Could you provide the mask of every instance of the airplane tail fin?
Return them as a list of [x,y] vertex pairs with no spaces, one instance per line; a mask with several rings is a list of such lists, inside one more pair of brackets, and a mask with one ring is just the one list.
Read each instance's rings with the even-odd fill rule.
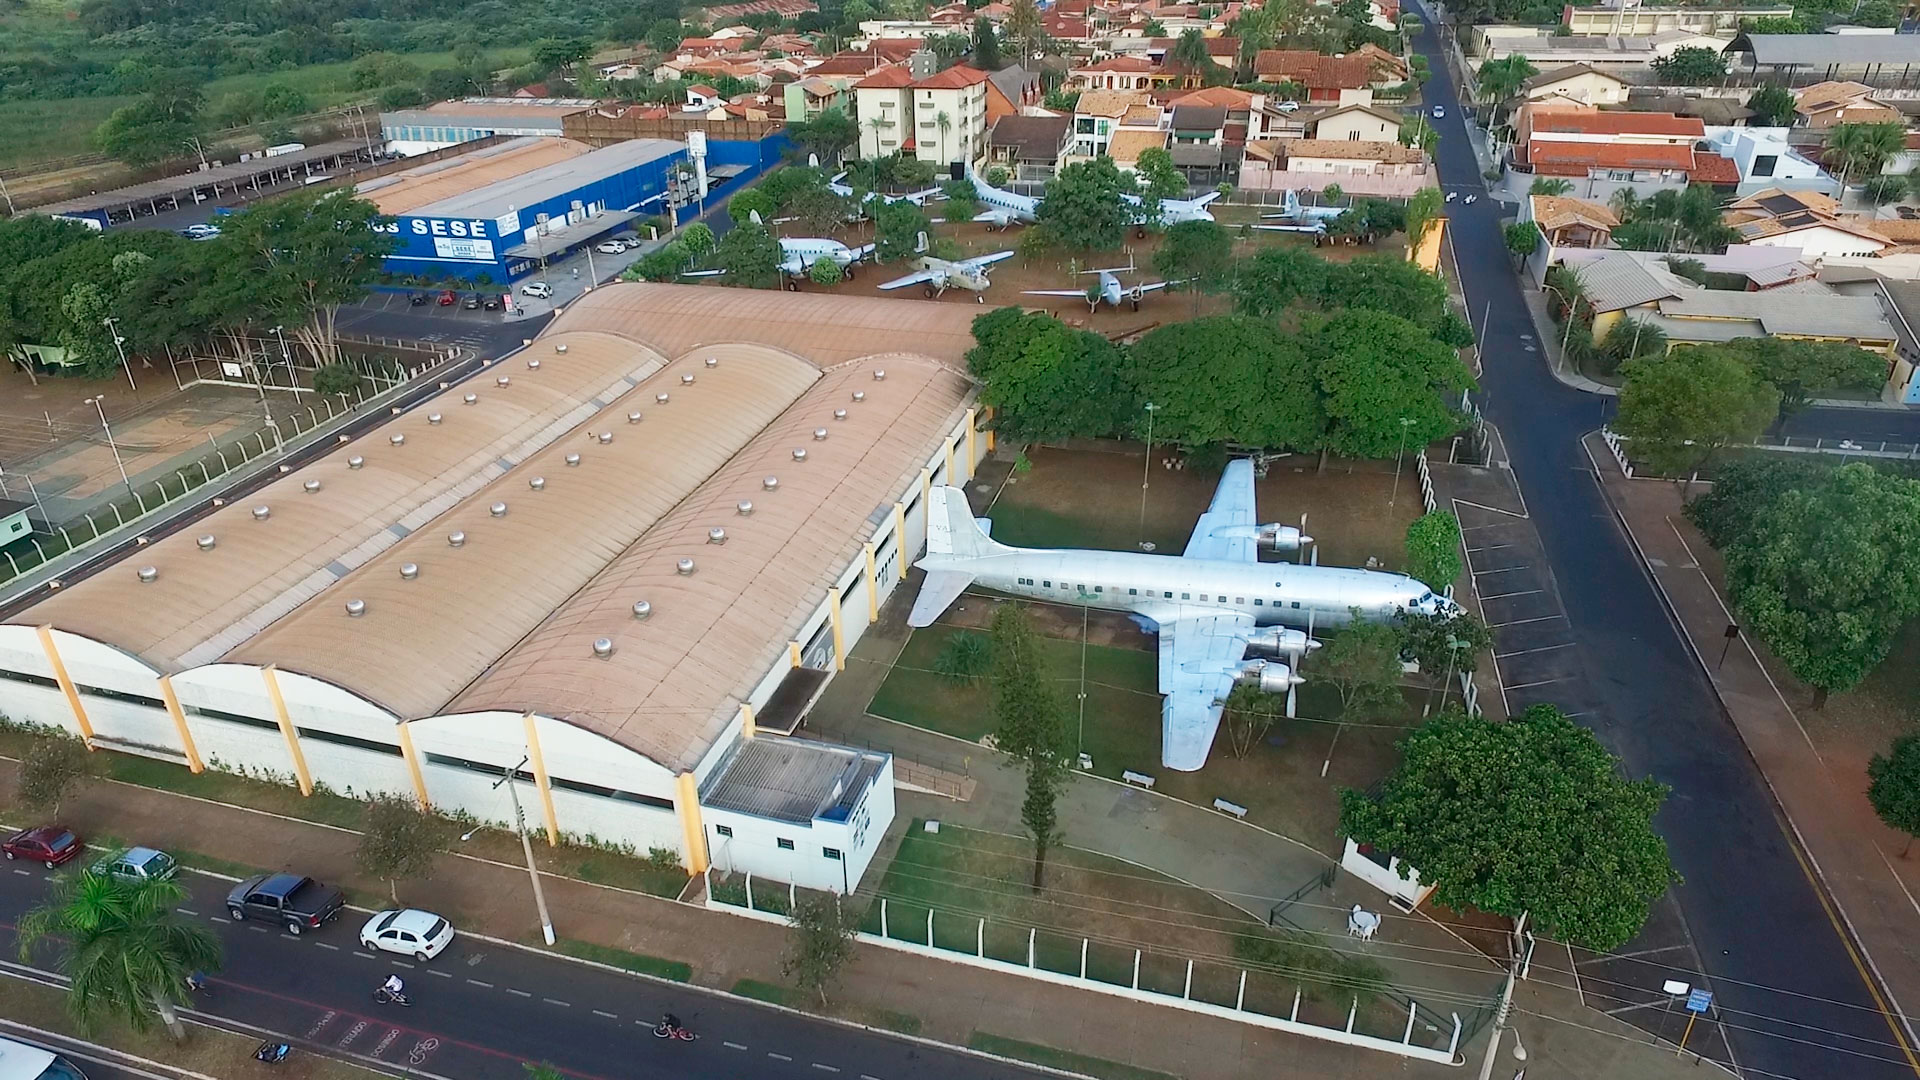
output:
[[943,555],[964,558],[984,557],[1004,553],[1010,549],[992,540],[973,515],[963,490],[949,486],[935,489],[929,509],[927,532],[927,552],[929,556]]

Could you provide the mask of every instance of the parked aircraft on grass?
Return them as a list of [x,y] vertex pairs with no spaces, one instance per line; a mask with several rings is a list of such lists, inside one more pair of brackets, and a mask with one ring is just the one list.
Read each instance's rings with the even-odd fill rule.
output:
[[1275,214],[1263,214],[1262,219],[1277,219],[1305,223],[1324,222],[1332,220],[1347,212],[1347,208],[1335,207],[1306,207],[1301,204],[1298,194],[1295,190],[1287,189],[1284,194],[1282,212]]
[[926,254],[929,249],[927,234],[921,231],[915,249],[922,255],[917,261],[918,269],[914,272],[880,285],[880,290],[890,290],[925,282],[925,294],[930,299],[936,299],[949,288],[963,288],[975,292],[977,302],[984,302],[984,291],[990,287],[987,271],[988,266],[1015,255],[1013,251],[1002,251],[961,260],[946,260]]
[[1424,614],[1456,614],[1460,607],[1409,576],[1368,570],[1258,561],[1258,550],[1299,551],[1313,541],[1291,526],[1255,523],[1254,465],[1244,458],[1231,462],[1181,556],[1100,550],[1015,548],[990,539],[991,522],[974,518],[962,489],[938,488],[929,508],[927,555],[915,564],[927,573],[907,621],[914,627],[930,626],[966,587],[976,584],[1011,595],[1126,612],[1158,627],[1159,689],[1164,694],[1162,762],[1167,768],[1191,772],[1204,766],[1228,695],[1236,683],[1250,683],[1272,693],[1287,692],[1289,715],[1300,661],[1319,644],[1310,636],[1313,627],[1347,624],[1356,608],[1363,619],[1384,621],[1403,609]]
[[[807,276],[811,267],[822,258],[827,259],[842,267],[846,281],[855,277],[854,265],[874,251],[875,245],[869,244],[851,248],[839,241],[827,238],[782,238],[777,238],[783,255],[777,269],[787,278],[786,285],[789,290],[797,290],[796,280]],[[720,276],[728,272],[723,269],[689,271],[680,276],[686,277]],[[762,224],[758,211],[749,215],[753,224]]]
[[[864,220],[872,216],[881,205],[904,201],[923,207],[927,201],[939,195],[941,191],[936,187],[901,195],[892,196],[870,191],[855,204],[852,220]],[[831,178],[827,185],[830,190],[844,198],[855,199],[857,195],[855,188],[839,182],[847,173],[843,172]]]
[[988,208],[976,215],[972,221],[987,223],[991,229],[1002,230],[1016,224],[1034,224],[1038,222],[1037,213],[1041,199],[994,187],[976,174],[970,164],[966,169],[966,178],[972,182],[979,200]]
[[1094,310],[1103,302],[1117,307],[1124,302],[1130,302],[1133,310],[1138,311],[1145,294],[1165,289],[1170,285],[1180,283],[1164,281],[1127,287],[1121,284],[1117,275],[1134,272],[1135,268],[1131,261],[1127,267],[1085,270],[1078,273],[1098,275],[1097,289],[1091,290],[1023,290],[1023,295],[1070,296],[1085,299]]

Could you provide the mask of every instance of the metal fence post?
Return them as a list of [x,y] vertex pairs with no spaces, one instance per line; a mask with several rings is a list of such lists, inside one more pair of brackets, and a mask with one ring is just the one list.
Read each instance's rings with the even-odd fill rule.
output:
[[797,888],[791,881],[789,884],[789,914],[797,908]]
[[1301,997],[1301,990],[1296,986],[1296,991],[1289,1017],[1290,1022],[1297,1022],[1299,1008]]
[[1036,956],[1037,928],[1030,926],[1029,935],[1027,966],[1032,970],[1036,965]]
[[746,873],[745,886],[746,905],[748,910],[754,910],[752,890],[752,877],[751,872]]
[[1357,1014],[1357,996],[1352,999],[1348,1020],[1345,1027],[1345,1031],[1350,1035],[1353,1031],[1355,1021]]
[[933,944],[934,936],[934,909],[930,907],[927,914],[927,945],[931,948]]
[[1409,1015],[1402,1041],[1403,1045],[1410,1044],[1412,1032],[1417,1014],[1417,1001],[1409,1000]]
[[1240,974],[1236,998],[1236,1002],[1234,1007],[1236,1011],[1244,1011],[1244,999],[1247,977],[1247,972],[1244,968]]
[[12,553],[6,553],[6,556],[12,569],[12,576],[17,577],[21,574],[17,563],[14,559]]
[[1136,949],[1133,965],[1132,978],[1132,989],[1139,990],[1139,975],[1141,960],[1141,950]]
[[1183,1000],[1191,1000],[1191,989],[1194,961],[1191,959],[1188,959],[1185,980],[1185,984],[1183,990]]
[[65,526],[59,526],[58,530],[63,540],[69,549],[75,546],[72,541],[67,529]]
[[148,510],[144,501],[137,490],[133,490],[133,494],[140,508],[142,515],[146,514]]
[[984,958],[984,932],[985,918],[980,918],[977,922],[976,955],[979,958]]
[[883,896],[880,901],[880,931],[882,938],[886,938],[890,936],[888,932],[888,918],[887,899]]
[[1083,980],[1087,979],[1087,966],[1089,939],[1083,937],[1080,959],[1079,977]]
[[1462,1026],[1459,1014],[1455,1011],[1452,1015],[1453,1027],[1448,1049],[1450,1058],[1456,1052],[1461,1038]]

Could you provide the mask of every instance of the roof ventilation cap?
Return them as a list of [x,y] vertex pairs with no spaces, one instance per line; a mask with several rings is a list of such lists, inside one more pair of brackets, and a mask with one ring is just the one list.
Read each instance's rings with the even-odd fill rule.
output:
[[627,414],[627,420],[629,424],[635,424],[640,423],[643,417],[642,413],[638,411],[634,411]]
[[496,517],[502,517],[506,515],[508,509],[506,502],[494,502],[489,508],[490,515]]
[[506,376],[501,376],[496,379],[496,385],[503,388],[510,386],[510,377]]
[[792,457],[795,462],[804,462],[807,458],[808,454],[806,448],[796,448],[792,450]]
[[597,657],[603,659],[611,657],[615,650],[614,644],[611,639],[603,637],[595,639],[592,645],[593,654]]
[[214,549],[216,545],[216,537],[212,534],[205,534],[200,536],[196,540],[196,546],[201,550],[205,551]]
[[158,571],[156,567],[149,565],[138,568],[137,573],[138,580],[143,583],[151,583],[157,579]]
[[710,356],[705,358],[704,365],[709,369],[717,367],[719,361],[717,357]]
[[749,500],[742,500],[737,503],[737,512],[742,516],[746,516],[752,513],[754,508],[753,503]]
[[666,392],[661,392],[656,394],[655,400],[657,404],[664,405],[669,402],[671,396]]
[[536,476],[529,479],[529,486],[532,490],[539,491],[544,489],[546,481],[544,477]]
[[265,505],[255,506],[251,511],[251,515],[254,520],[261,521],[268,520],[271,512],[269,506]]
[[358,599],[351,599],[346,602],[345,607],[347,614],[351,617],[359,617],[365,614],[366,608],[366,604],[364,600]]
[[765,490],[772,491],[777,489],[779,485],[779,479],[775,476],[769,475],[763,479],[762,483]]
[[579,453],[568,453],[563,460],[566,466],[579,466],[581,459]]
[[541,363],[540,359],[535,358],[527,360],[527,368],[530,370],[539,370]]
[[718,527],[710,529],[708,535],[708,542],[715,545],[724,544],[728,538],[725,529]]
[[842,408],[834,410],[833,416],[836,421],[842,421],[846,419],[848,414],[846,409]]
[[598,436],[598,441],[602,444],[610,444],[613,440],[613,432],[609,431],[603,431]]
[[694,383],[696,377],[691,373],[683,373],[680,377],[680,381],[682,385],[690,385]]
[[405,435],[396,433],[390,437],[390,444],[397,446],[405,445]]
[[568,351],[568,346],[565,342],[555,344],[555,353],[564,354]]
[[684,557],[677,560],[676,569],[679,574],[685,576],[693,574],[695,567],[695,562],[692,558]]
[[303,483],[303,490],[309,494],[316,493],[321,490],[321,482],[317,479],[311,479]]
[[463,402],[467,405],[472,405],[477,403],[477,394],[471,392],[464,395]]
[[399,568],[399,574],[402,579],[411,581],[417,579],[419,572],[419,567],[414,563],[409,562],[402,564]]
[[456,530],[448,535],[448,543],[450,547],[458,548],[463,546],[466,541],[466,535],[464,531]]
[[814,441],[824,441],[828,436],[828,429],[824,427],[814,429],[813,435]]
[[851,396],[853,402],[858,403],[864,402],[866,396],[864,391],[854,391]]
[[886,373],[885,369],[875,369],[872,375],[873,381],[883,381],[886,377]]
[[347,464],[350,469],[357,470],[361,468],[364,464],[364,457],[356,455],[349,458]]
[[442,422],[442,414],[437,412],[429,414],[428,419],[429,424],[437,426]]
[[633,617],[638,620],[643,620],[649,617],[651,613],[651,605],[649,601],[643,600],[635,602],[632,606]]

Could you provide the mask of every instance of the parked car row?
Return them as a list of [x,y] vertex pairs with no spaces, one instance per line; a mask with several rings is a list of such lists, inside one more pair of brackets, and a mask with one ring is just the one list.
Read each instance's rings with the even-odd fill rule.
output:
[[419,307],[436,301],[439,306],[460,306],[467,310],[483,310],[494,311],[501,310],[503,301],[500,295],[492,293],[471,293],[464,296],[452,290],[444,290],[436,294],[417,292],[409,294],[409,305]]

